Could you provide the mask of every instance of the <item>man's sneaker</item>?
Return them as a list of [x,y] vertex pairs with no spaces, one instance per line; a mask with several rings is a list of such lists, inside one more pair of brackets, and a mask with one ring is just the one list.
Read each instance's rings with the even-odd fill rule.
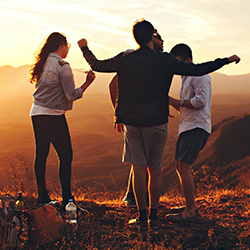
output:
[[[170,211],[170,212],[174,214],[175,213],[180,213],[184,211],[185,210],[185,206],[181,206],[177,207],[172,207]],[[199,214],[199,213],[198,209],[194,209],[196,210],[194,211],[196,216],[200,215]]]
[[58,201],[56,200],[52,200],[48,203],[46,203],[46,205],[50,205],[56,208],[57,209],[61,208],[60,207],[60,205]]
[[128,206],[133,207],[137,207],[134,195],[133,193],[127,193],[123,199],[123,203],[124,201],[127,205]]
[[139,220],[139,217],[137,217],[137,218],[129,220],[129,222],[128,223],[131,228],[137,229],[141,231],[146,231],[148,229],[148,225],[147,220]]
[[150,226],[151,227],[149,228],[154,230],[160,228],[161,225],[158,219],[156,220],[149,220],[148,222]]

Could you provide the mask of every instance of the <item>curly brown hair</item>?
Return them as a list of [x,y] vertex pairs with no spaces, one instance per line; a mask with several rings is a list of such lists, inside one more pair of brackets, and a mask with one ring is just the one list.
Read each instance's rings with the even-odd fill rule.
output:
[[35,62],[31,67],[29,71],[30,75],[30,77],[29,81],[31,84],[36,83],[39,79],[43,70],[43,68],[49,54],[55,51],[59,48],[59,46],[63,44],[67,44],[67,41],[66,36],[58,32],[54,32],[49,35],[40,51],[39,50],[36,56],[35,54]]

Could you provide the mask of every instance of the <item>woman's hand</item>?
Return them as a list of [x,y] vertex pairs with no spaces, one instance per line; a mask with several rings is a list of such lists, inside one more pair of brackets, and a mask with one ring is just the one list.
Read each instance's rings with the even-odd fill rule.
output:
[[90,85],[94,80],[96,76],[95,77],[95,73],[91,70],[89,71],[88,72],[86,78],[86,83]]

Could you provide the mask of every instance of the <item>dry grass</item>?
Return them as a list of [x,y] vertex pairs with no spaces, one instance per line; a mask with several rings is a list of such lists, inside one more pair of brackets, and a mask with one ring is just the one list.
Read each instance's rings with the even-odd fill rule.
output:
[[[225,189],[222,188],[224,182],[218,177],[218,172],[210,173],[208,167],[204,166],[202,174],[194,173],[197,186],[197,201],[199,208],[199,215],[195,223],[183,224],[171,224],[164,218],[171,206],[182,205],[183,201],[182,195],[177,191],[164,194],[160,199],[163,205],[159,207],[159,218],[162,225],[160,229],[156,231],[149,230],[144,233],[132,230],[127,224],[128,220],[137,216],[136,209],[129,208],[124,205],[122,201],[124,190],[118,192],[111,191],[106,189],[102,192],[88,187],[78,188],[73,185],[73,189],[77,202],[81,207],[86,208],[88,212],[79,216],[78,221],[78,228],[75,233],[69,225],[65,225],[62,231],[61,238],[49,244],[37,247],[37,249],[139,249],[228,249],[250,249],[250,225],[249,221],[250,213],[250,188],[244,178],[235,185]],[[27,209],[31,208],[35,206],[35,199],[34,184],[30,176],[30,168],[22,155],[19,155],[20,165],[26,174],[24,176],[22,171],[16,171],[13,163],[12,175],[15,185],[3,188],[1,194],[6,193],[16,195],[19,190],[23,190],[25,203]],[[52,188],[51,198],[60,200],[59,196],[60,192],[57,188]],[[28,245],[21,249],[34,249],[34,246]],[[25,176],[30,180],[26,181]],[[238,176],[242,177],[242,173]]]
[[[159,218],[162,224],[161,228],[156,231],[149,230],[142,233],[130,229],[127,223],[129,219],[134,218],[137,214],[136,209],[126,207],[122,202],[122,197],[121,193],[99,193],[94,190],[84,190],[81,196],[77,196],[79,205],[87,209],[88,212],[79,216],[78,221],[78,229],[75,234],[71,227],[66,224],[63,230],[61,239],[46,245],[38,247],[38,249],[231,249],[249,249],[250,243],[250,229],[249,220],[250,206],[249,202],[250,194],[250,189],[218,190],[209,192],[201,197],[197,197],[197,201],[199,205],[199,215],[195,223],[187,224],[171,224],[165,219],[165,215],[169,212],[169,208],[177,204],[182,204],[182,198],[165,195],[160,198],[164,206],[159,207]],[[35,205],[35,197],[25,196],[24,198],[27,209]],[[22,249],[33,249],[30,245]]]

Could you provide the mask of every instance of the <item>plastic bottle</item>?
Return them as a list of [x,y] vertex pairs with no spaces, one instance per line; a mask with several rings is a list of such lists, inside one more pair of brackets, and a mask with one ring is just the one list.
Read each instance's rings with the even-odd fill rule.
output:
[[20,192],[22,191],[18,192],[18,198],[16,202],[16,207],[17,211],[21,211],[20,212],[24,210],[24,203],[22,199],[22,192]]
[[73,199],[69,199],[69,203],[67,204],[65,208],[66,212],[66,222],[72,225],[75,230],[77,226],[77,208],[75,204],[73,203]]

